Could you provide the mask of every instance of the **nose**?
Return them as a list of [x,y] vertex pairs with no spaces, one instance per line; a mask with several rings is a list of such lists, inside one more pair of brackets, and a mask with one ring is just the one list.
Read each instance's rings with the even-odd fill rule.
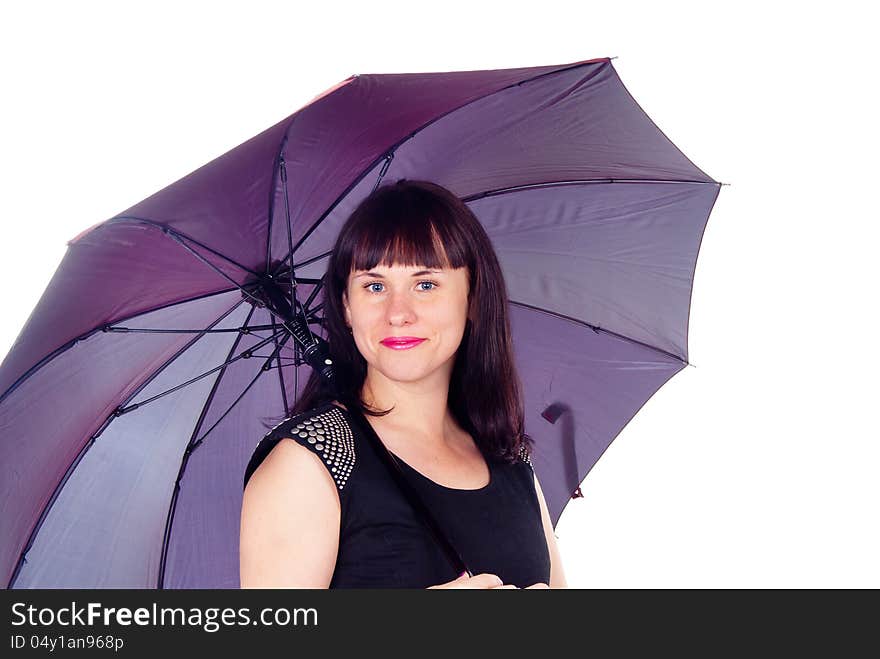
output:
[[386,317],[389,324],[393,326],[404,326],[415,322],[415,315],[412,308],[411,301],[407,298],[406,291],[392,292],[387,299]]

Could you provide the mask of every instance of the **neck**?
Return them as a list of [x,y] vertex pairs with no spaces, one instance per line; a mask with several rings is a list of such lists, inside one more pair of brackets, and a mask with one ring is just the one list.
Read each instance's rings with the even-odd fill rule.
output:
[[369,367],[362,391],[363,400],[372,407],[383,410],[394,408],[390,413],[382,417],[366,416],[370,423],[384,432],[386,437],[390,434],[405,436],[408,443],[417,443],[426,451],[453,446],[454,439],[461,431],[448,408],[448,394],[451,371],[439,369],[428,378],[415,382],[392,381]]

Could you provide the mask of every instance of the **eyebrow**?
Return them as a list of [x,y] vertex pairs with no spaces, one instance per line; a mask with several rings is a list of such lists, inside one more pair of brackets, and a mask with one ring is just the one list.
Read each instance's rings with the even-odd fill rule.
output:
[[[381,274],[377,272],[372,271],[370,272],[362,273],[353,277],[356,279],[363,277],[370,277],[384,279],[385,277]],[[421,270],[417,272],[411,274],[412,277],[416,277],[426,275],[442,273],[442,270]]]

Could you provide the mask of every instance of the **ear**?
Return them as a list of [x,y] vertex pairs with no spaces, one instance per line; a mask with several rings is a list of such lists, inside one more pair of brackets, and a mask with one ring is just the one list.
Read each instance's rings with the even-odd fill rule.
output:
[[343,291],[342,295],[342,299],[344,310],[345,320],[349,328],[351,328],[351,316],[348,301],[347,295],[347,291]]

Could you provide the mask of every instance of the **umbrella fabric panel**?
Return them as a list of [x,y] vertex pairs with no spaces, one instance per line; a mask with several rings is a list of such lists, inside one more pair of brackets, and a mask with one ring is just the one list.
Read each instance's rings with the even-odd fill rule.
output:
[[[102,333],[98,332],[61,353],[43,366],[7,396],[0,408],[0,498],[1,505],[0,562],[6,582],[10,579],[31,532],[57,486],[76,457],[115,409],[194,337],[182,334]],[[240,300],[238,291],[165,308],[127,322],[130,327],[205,328]]]
[[714,181],[694,165],[653,123],[625,89],[611,63],[607,61],[552,73],[482,98],[452,112],[420,131],[396,150],[384,179],[425,178],[439,182],[463,198],[509,187],[573,180],[620,179]]
[[[118,222],[99,226],[69,246],[59,267],[0,368],[0,397],[31,367],[67,343],[108,323],[138,315],[174,303],[230,288],[233,284],[195,257],[156,227],[136,222]],[[241,270],[205,250],[199,250],[204,257],[230,276],[242,279]]]
[[525,430],[535,441],[532,461],[544,492],[552,522],[555,526],[574,491],[608,446],[636,413],[661,386],[684,367],[684,363],[654,349],[605,332],[597,332],[574,321],[562,321],[552,314],[514,306],[511,310],[511,321],[518,368],[523,385],[525,404]]
[[[265,359],[251,358],[238,361],[226,368],[211,399],[204,420],[196,430],[196,441],[204,437],[190,455],[180,482],[180,490],[176,501],[162,588],[239,588],[239,540],[243,474],[255,447],[262,438],[285,414],[278,369],[262,370]],[[289,405],[294,401],[293,364],[285,356],[282,369]],[[272,322],[265,310],[257,310],[252,321],[253,325]],[[256,337],[245,336],[235,349],[236,354],[252,344]],[[307,367],[302,367],[298,380],[299,388],[304,387]],[[265,356],[271,352],[267,347],[256,351]]]
[[489,234],[501,264],[512,303],[539,307],[659,348],[687,360],[687,332],[690,297],[700,240],[719,186],[694,183],[592,183],[526,189],[478,200],[469,204]]

